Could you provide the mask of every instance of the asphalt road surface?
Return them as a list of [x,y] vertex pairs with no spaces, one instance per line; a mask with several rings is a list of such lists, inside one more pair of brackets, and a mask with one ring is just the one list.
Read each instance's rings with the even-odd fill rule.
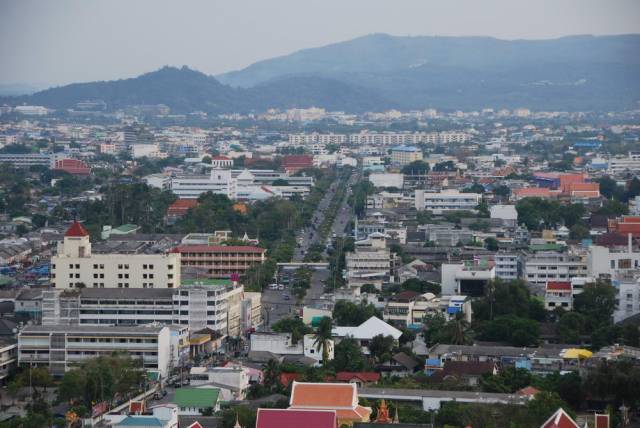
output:
[[[309,305],[322,301],[321,297],[324,293],[324,281],[331,275],[327,269],[314,270],[311,280],[311,285],[301,305],[297,305],[288,283],[283,290],[276,290],[264,289],[262,295],[262,303],[264,323],[264,330],[269,331],[271,326],[280,319],[296,315],[303,305]],[[320,227],[324,220],[326,211],[330,205],[338,188],[337,181],[329,189],[319,203],[311,223],[316,227],[308,227],[298,231],[296,238],[298,245],[294,253],[293,262],[302,262],[306,253],[311,245],[318,243],[325,246],[326,242],[319,242],[319,234],[313,230]],[[337,238],[344,236],[344,231],[352,216],[352,210],[347,202],[351,192],[351,186],[356,183],[360,176],[359,172],[355,171],[347,180],[347,193],[338,208],[338,212],[332,225],[329,239],[335,234]],[[326,253],[322,253],[325,258]]]

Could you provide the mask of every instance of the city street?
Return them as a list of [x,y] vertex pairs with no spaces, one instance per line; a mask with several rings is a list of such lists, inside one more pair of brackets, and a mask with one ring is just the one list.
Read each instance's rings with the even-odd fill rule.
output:
[[[269,330],[271,325],[281,319],[295,315],[300,307],[296,303],[295,297],[291,293],[290,284],[285,284],[284,290],[276,290],[264,289],[262,295],[262,305],[265,330]],[[324,221],[325,213],[335,196],[339,183],[335,182],[329,189],[319,203],[313,218],[313,225],[298,232],[296,240],[299,245],[296,248],[292,262],[302,262],[309,248],[315,244],[326,245],[326,241],[320,242],[320,236],[316,231]],[[348,203],[348,199],[351,193],[351,187],[356,183],[360,176],[359,171],[355,171],[348,179],[346,184],[347,192],[337,209],[337,213],[329,233],[328,240],[334,236],[343,238],[345,229],[352,217],[352,210]],[[324,281],[329,277],[330,273],[328,269],[318,269],[313,272],[310,285],[301,306],[317,303],[322,301],[321,297],[324,293]],[[326,250],[322,255],[326,260]],[[281,283],[282,278],[278,278]]]

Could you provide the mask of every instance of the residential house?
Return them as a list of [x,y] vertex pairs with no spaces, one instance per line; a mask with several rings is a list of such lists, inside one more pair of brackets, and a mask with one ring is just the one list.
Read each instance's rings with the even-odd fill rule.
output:
[[177,388],[172,402],[178,407],[178,415],[202,415],[207,409],[211,409],[213,411],[218,411],[220,407],[219,398],[220,390],[217,388],[211,388],[205,387],[199,388],[187,387]]
[[546,310],[552,311],[557,308],[561,308],[567,311],[573,310],[573,292],[572,283],[569,281],[550,281],[546,283],[544,302]]
[[445,361],[440,370],[436,370],[431,374],[431,378],[435,380],[444,381],[452,380],[471,386],[477,386],[482,376],[487,374],[492,375],[498,375],[498,369],[495,362],[463,361]]
[[392,336],[395,341],[397,341],[403,333],[401,331],[374,316],[373,316],[366,321],[358,326],[353,327],[353,326],[344,327],[338,326],[333,328],[332,335],[338,343],[341,340],[348,337],[356,340],[363,350],[364,354],[370,354],[368,347],[371,340],[377,335]]
[[221,401],[238,400],[244,400],[250,386],[250,382],[249,371],[240,366],[231,366],[229,367],[191,367],[189,374],[190,385],[196,387],[212,387],[220,388]]

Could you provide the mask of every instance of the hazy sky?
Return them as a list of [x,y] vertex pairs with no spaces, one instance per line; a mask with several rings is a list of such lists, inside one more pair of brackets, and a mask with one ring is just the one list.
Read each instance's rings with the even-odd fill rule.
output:
[[502,38],[549,38],[574,34],[607,34],[640,33],[640,0],[224,0],[101,0],[0,0],[0,84],[25,83],[44,85],[130,77],[168,65],[187,65],[210,75],[241,68],[259,60],[286,54],[303,48],[319,46],[377,32],[398,35],[484,35]]

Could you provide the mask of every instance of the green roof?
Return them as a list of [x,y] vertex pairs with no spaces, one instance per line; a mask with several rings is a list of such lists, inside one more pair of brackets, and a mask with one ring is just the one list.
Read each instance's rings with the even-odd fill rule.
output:
[[565,247],[564,245],[555,243],[549,243],[545,244],[534,244],[529,246],[530,251],[559,251],[564,249]]
[[139,228],[140,227],[134,224],[124,224],[119,226],[112,229],[112,234],[115,230],[117,234],[117,232],[124,233],[129,233],[133,232]]
[[225,279],[216,279],[205,278],[201,279],[184,279],[181,281],[181,285],[186,286],[194,285],[211,286],[228,286],[233,284],[232,280]]
[[216,403],[217,403],[220,390],[216,388],[180,388],[176,390],[173,402],[179,407],[206,408],[211,407],[215,407]]

